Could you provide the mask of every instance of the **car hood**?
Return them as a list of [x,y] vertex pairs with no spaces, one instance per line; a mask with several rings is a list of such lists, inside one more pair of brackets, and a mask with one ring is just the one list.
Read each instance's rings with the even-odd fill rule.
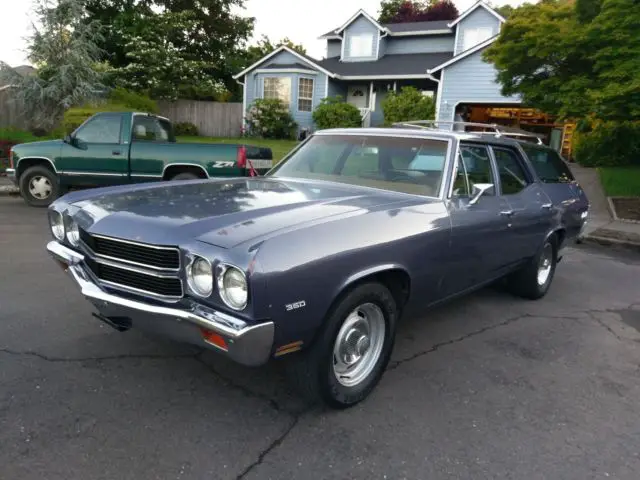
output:
[[158,244],[177,244],[195,239],[216,246],[228,248],[280,231],[299,227],[332,218],[363,214],[373,207],[407,201],[408,196],[354,186],[323,182],[296,181],[267,178],[235,178],[170,182],[86,191],[68,195],[65,200],[80,209],[75,215],[80,225],[91,233],[113,236],[134,241]]
[[46,140],[42,141],[38,141],[18,144],[13,147],[14,151],[18,152],[24,149],[46,149],[52,147],[60,147],[64,142],[61,140]]

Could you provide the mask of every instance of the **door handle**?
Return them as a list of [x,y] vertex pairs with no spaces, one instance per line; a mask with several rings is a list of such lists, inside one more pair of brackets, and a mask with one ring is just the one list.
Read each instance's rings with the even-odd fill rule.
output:
[[552,208],[553,204],[551,203],[546,203],[541,206],[541,209],[547,209],[547,210]]
[[121,151],[115,150],[113,152],[112,150],[112,155],[117,156],[121,155]]
[[503,211],[500,211],[500,215],[505,216],[511,217],[514,213],[514,211],[512,210],[507,210]]

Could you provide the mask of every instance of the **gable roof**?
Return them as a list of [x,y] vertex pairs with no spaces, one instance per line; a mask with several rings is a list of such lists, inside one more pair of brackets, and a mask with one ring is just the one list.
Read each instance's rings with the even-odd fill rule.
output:
[[359,9],[351,18],[338,29],[331,32],[335,34],[340,34],[345,28],[355,21],[358,17],[362,15],[381,31],[386,31],[386,29],[365,11],[363,9]]
[[453,27],[461,21],[478,8],[482,7],[495,17],[502,23],[507,20],[503,17],[482,0],[478,0],[477,2],[451,22],[446,25],[450,28]]
[[318,61],[307,55],[302,54],[284,45],[282,45],[273,51],[239,73],[232,77],[236,80],[257,67],[261,64],[283,51],[285,51],[297,57],[305,63],[322,72],[332,77],[335,75],[320,65]]
[[435,53],[401,54],[386,55],[376,61],[352,62],[341,62],[338,56],[322,60],[318,62],[327,69],[335,72],[336,78],[343,79],[410,78],[427,78],[428,74],[425,69],[438,66],[452,57],[452,52],[439,52]]
[[440,70],[445,67],[457,62],[485,48],[498,39],[499,33],[481,43],[467,50],[432,68],[427,70],[427,74],[432,74]]
[[[387,34],[391,36],[429,35],[446,34],[453,34],[453,30],[448,25],[449,21],[428,21],[418,22],[396,23],[381,24]],[[318,38],[322,39],[341,39],[338,28],[326,33]]]

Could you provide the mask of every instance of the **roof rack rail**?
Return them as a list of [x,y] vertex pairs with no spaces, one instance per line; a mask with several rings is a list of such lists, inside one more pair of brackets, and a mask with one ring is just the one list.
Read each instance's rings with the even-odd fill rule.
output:
[[437,124],[448,125],[452,127],[458,125],[491,129],[493,132],[485,132],[471,131],[466,133],[484,134],[493,133],[498,138],[503,136],[510,137],[524,137],[537,139],[539,145],[544,143],[542,141],[543,135],[530,132],[517,128],[500,125],[493,123],[468,122],[460,121],[448,121],[426,120],[418,120],[414,121],[396,122],[391,125],[395,127],[418,128],[429,130],[440,130],[435,125]]

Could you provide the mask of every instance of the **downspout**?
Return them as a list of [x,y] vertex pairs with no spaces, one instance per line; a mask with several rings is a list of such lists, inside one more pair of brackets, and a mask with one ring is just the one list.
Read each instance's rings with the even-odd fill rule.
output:
[[[243,104],[241,131],[241,136],[244,136],[245,131],[246,117],[246,98],[247,92],[245,83],[240,81],[237,78],[236,81],[237,83],[242,86],[243,92],[243,101],[242,106]],[[246,79],[246,74],[245,77]]]

